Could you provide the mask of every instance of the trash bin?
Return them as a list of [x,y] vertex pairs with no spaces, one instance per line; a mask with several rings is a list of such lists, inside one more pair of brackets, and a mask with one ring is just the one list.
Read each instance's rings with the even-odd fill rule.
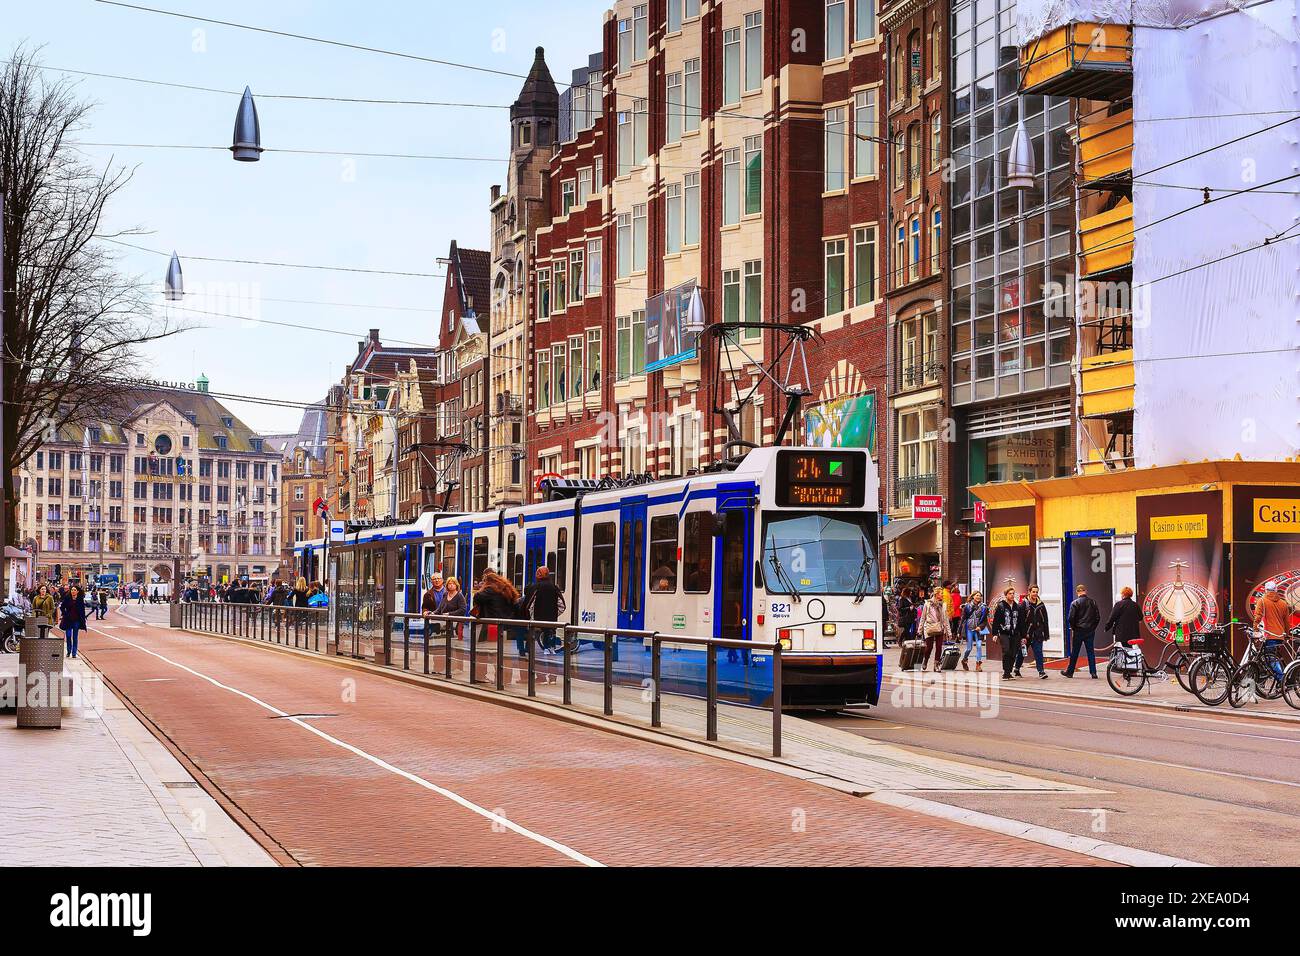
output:
[[64,644],[62,637],[50,636],[51,625],[46,618],[27,618],[25,632],[20,644],[18,679],[17,728],[61,728],[61,703]]

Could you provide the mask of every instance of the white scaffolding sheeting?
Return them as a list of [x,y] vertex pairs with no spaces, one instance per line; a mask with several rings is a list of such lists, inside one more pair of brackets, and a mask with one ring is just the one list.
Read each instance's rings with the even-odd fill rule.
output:
[[1141,26],[1164,27],[1183,26],[1232,9],[1239,9],[1259,0],[1017,0],[1016,8],[1021,44],[1029,43],[1068,23],[1132,24]]
[[[1248,460],[1277,460],[1300,453],[1300,238],[1248,251],[1270,237],[1300,232],[1300,178],[1264,185],[1300,171],[1300,119],[1285,123],[1288,113],[1300,116],[1300,75],[1294,0],[1275,0],[1177,29],[1137,29],[1134,41],[1134,248],[1135,458],[1139,468],[1239,455]],[[1222,190],[1258,190],[1237,194],[1212,190],[1213,202],[1201,205],[1204,186]],[[1203,264],[1237,252],[1242,253],[1210,266]],[[1170,120],[1187,116],[1209,116],[1213,119]]]

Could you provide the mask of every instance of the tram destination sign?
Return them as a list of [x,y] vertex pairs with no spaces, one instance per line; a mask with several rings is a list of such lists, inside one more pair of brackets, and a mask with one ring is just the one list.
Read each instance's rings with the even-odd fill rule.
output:
[[849,508],[862,507],[865,494],[864,456],[861,452],[838,451],[787,451],[778,453],[776,504],[780,507],[816,507]]

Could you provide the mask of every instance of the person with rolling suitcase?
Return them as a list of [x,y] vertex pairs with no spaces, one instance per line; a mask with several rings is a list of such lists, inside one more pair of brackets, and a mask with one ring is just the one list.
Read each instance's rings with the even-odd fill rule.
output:
[[951,630],[948,614],[949,610],[944,589],[937,586],[931,592],[930,599],[923,605],[918,626],[924,641],[924,653],[922,670],[928,669],[928,663],[932,649],[934,658],[934,669],[937,673],[941,666],[944,644],[951,639]]

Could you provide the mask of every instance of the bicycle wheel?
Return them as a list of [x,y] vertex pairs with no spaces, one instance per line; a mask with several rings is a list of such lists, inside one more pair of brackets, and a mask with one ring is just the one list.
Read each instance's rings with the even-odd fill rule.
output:
[[1189,676],[1191,667],[1194,661],[1192,656],[1179,651],[1170,661],[1168,666],[1173,672],[1179,684],[1186,692],[1191,693],[1192,689]]
[[1300,659],[1288,665],[1284,673],[1283,688],[1283,695],[1286,703],[1295,709],[1300,709]]
[[1131,669],[1118,667],[1112,658],[1107,667],[1107,680],[1112,689],[1118,694],[1125,696],[1131,696],[1137,694],[1145,685],[1147,678],[1145,667],[1141,666],[1136,669]]
[[1284,690],[1283,681],[1273,670],[1273,663],[1275,659],[1266,657],[1261,660],[1260,673],[1258,679],[1258,693],[1261,698],[1267,700],[1275,700],[1282,697]]
[[1258,702],[1261,698],[1258,681],[1260,676],[1253,666],[1248,666],[1237,670],[1229,684],[1228,698],[1230,705],[1235,709],[1239,709],[1247,703]]
[[1207,706],[1218,706],[1227,698],[1232,675],[1232,668],[1222,657],[1208,656],[1193,662],[1189,670],[1188,681],[1192,693]]

